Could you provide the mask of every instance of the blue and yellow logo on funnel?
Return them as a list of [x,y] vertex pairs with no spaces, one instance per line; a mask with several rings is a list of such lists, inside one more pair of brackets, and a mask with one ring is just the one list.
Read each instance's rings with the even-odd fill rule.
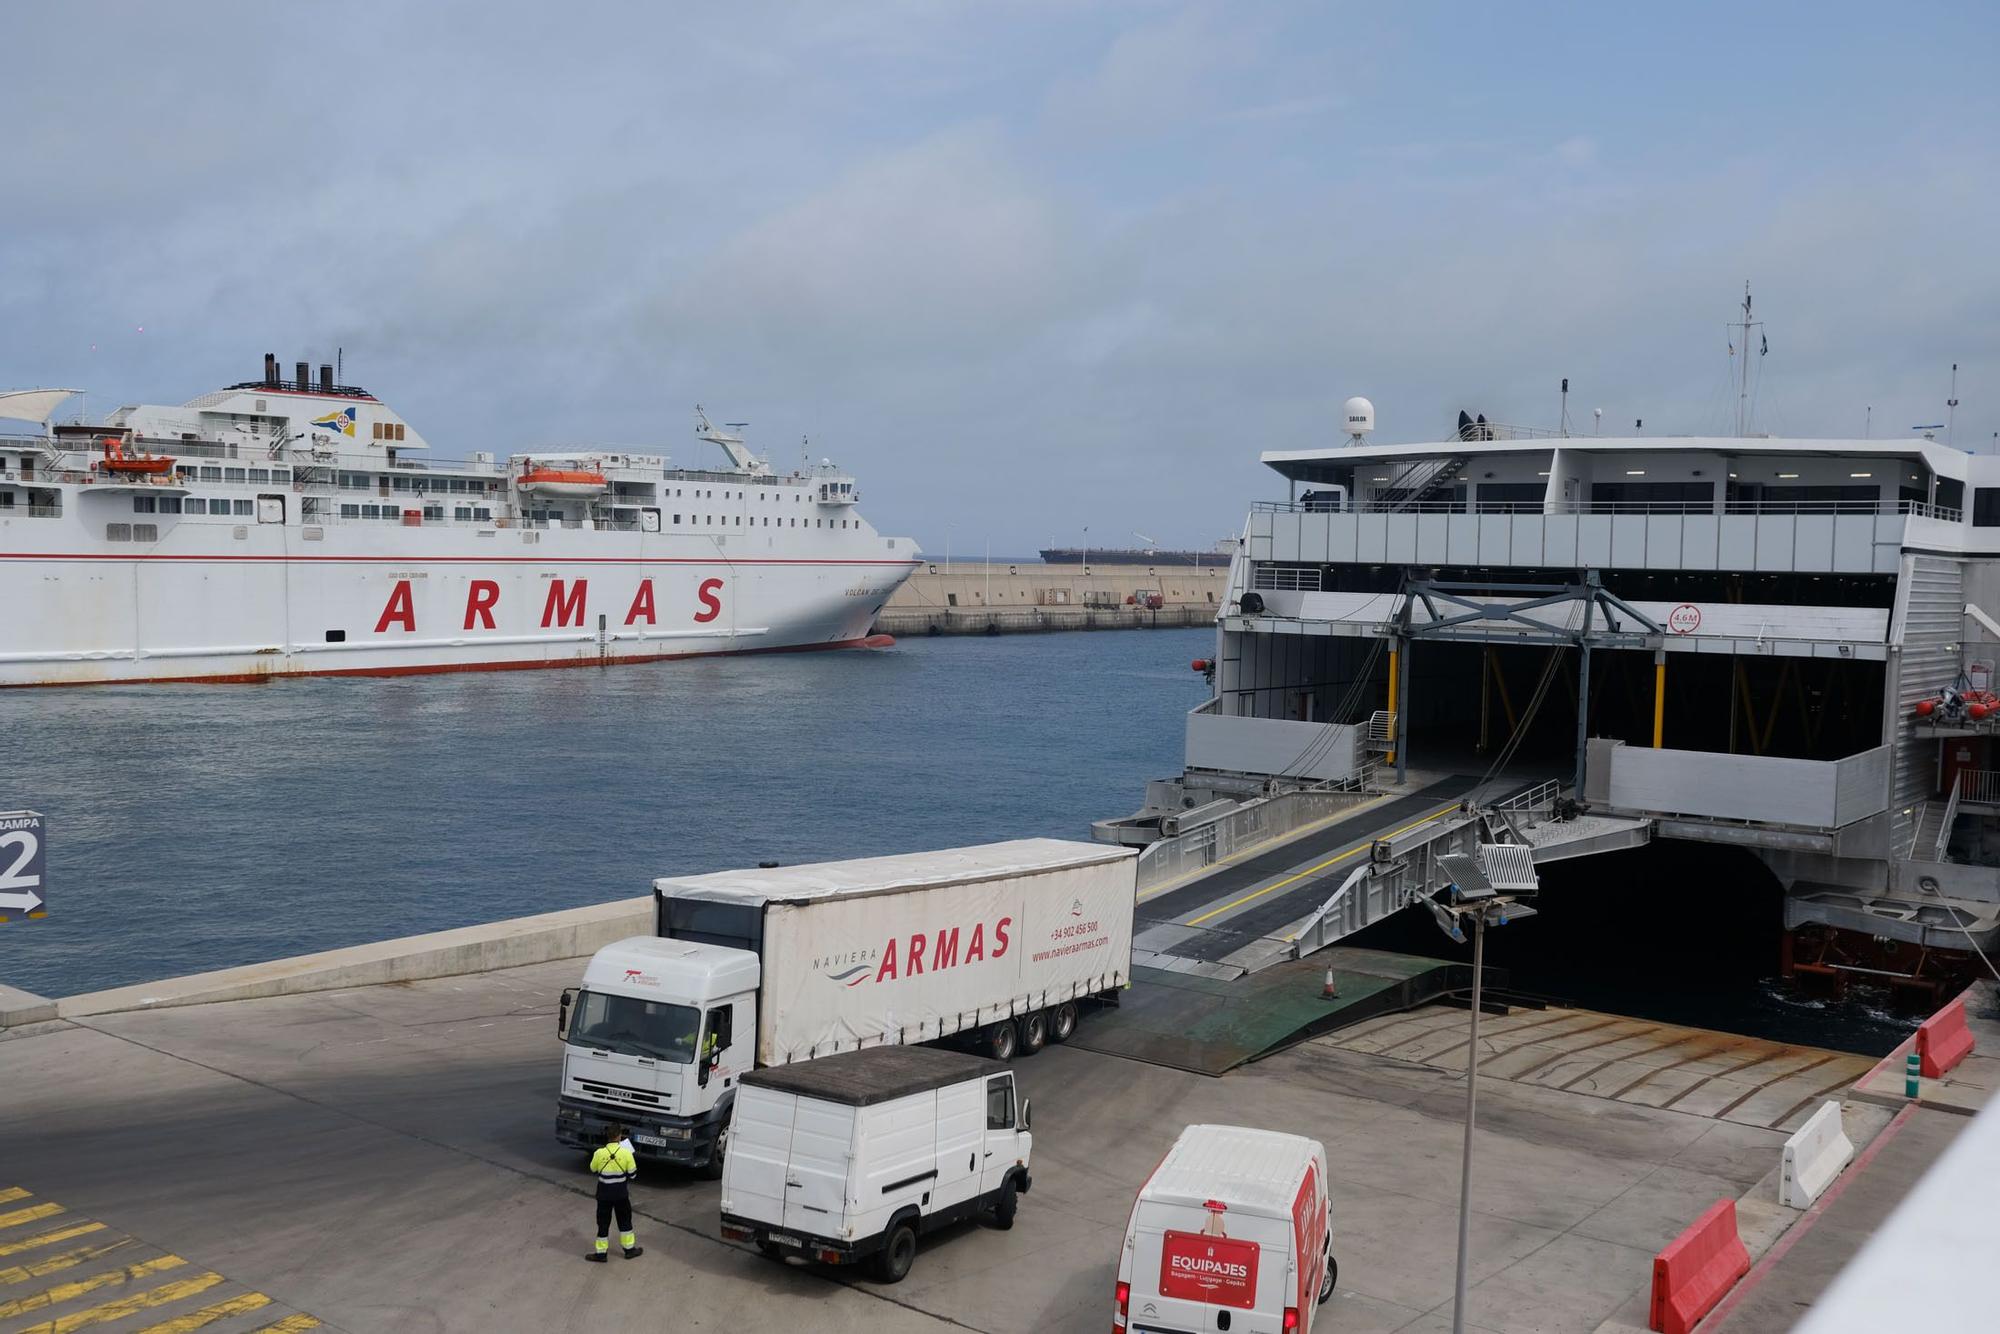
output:
[[350,407],[343,410],[338,410],[312,421],[311,425],[330,431],[336,431],[350,437],[355,436],[356,408]]

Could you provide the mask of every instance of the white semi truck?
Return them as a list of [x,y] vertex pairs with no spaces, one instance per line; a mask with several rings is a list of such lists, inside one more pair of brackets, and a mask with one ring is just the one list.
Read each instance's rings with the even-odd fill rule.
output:
[[907,855],[658,879],[654,886],[656,934],[617,941],[592,956],[580,987],[564,992],[558,1020],[564,1051],[556,1130],[560,1142],[581,1149],[601,1144],[607,1125],[622,1125],[640,1151],[720,1176],[736,1084],[744,1072],[871,1046],[946,1040],[1005,1060],[1069,1038],[1079,1020],[1079,1002],[1114,999],[1130,979],[1137,854],[1130,848],[1048,839],[1030,839]]

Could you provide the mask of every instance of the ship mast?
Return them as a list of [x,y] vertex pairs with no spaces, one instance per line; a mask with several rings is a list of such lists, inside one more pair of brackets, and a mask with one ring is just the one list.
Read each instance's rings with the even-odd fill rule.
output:
[[1731,350],[1734,356],[1740,346],[1741,364],[1738,369],[1739,395],[1735,435],[1741,438],[1747,434],[1748,416],[1747,393],[1750,362],[1750,350],[1748,346],[1748,334],[1754,328],[1762,329],[1762,321],[1752,321],[1752,298],[1749,283],[1746,279],[1741,320],[1728,327],[1740,333],[1740,339],[1731,339]]

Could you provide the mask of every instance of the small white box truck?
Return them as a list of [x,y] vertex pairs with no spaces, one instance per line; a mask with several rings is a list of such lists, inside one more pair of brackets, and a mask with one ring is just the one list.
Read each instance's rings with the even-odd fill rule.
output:
[[893,1284],[909,1273],[921,1234],[987,1212],[1001,1229],[1012,1227],[1020,1195],[1030,1190],[1030,1109],[1017,1098],[1013,1071],[990,1058],[924,1046],[874,1047],[753,1072],[743,1077],[736,1096],[721,1190],[721,1236],[753,1243],[772,1257],[791,1255],[830,1265],[872,1260],[878,1277]]
[[555,1133],[566,1146],[594,1148],[610,1123],[624,1125],[640,1152],[721,1175],[731,1102],[745,1073],[862,1048],[949,1040],[1004,1060],[1071,1036],[1083,1001],[1114,1000],[1130,979],[1137,854],[1131,849],[1095,843],[1032,839],[905,855],[660,879],[655,882],[656,936],[630,937],[597,951],[579,987],[565,992],[558,1019],[564,1054]]

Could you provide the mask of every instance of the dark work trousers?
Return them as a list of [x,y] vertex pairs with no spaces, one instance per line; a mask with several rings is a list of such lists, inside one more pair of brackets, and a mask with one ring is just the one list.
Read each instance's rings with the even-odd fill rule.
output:
[[600,1185],[596,1202],[596,1216],[597,1234],[599,1238],[609,1238],[609,1225],[615,1213],[621,1235],[629,1237],[632,1233],[632,1210],[628,1187],[622,1184],[615,1186]]

